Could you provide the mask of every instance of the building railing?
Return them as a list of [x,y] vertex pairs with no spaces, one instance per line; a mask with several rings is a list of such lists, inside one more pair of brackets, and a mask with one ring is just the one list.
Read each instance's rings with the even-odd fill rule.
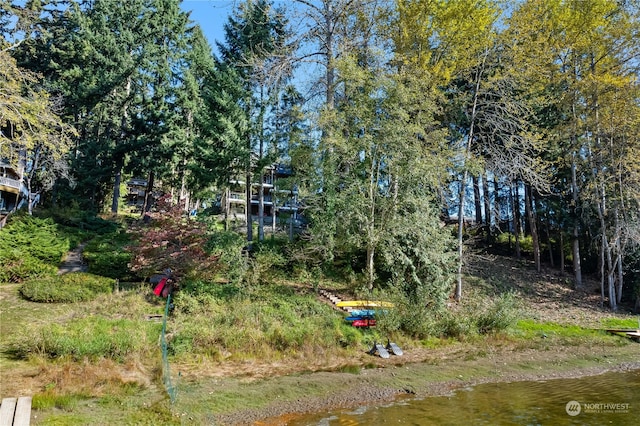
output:
[[245,201],[246,194],[245,193],[235,192],[230,192],[229,194],[229,198],[230,200]]
[[17,189],[21,189],[21,181],[19,180],[14,179],[6,177],[0,176],[0,185],[1,185]]

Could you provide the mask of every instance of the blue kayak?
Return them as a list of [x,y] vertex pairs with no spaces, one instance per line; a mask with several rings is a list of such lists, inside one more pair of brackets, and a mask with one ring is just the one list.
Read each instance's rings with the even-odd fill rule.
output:
[[372,317],[376,314],[376,310],[370,309],[366,309],[362,310],[354,310],[350,311],[350,315],[352,316],[365,317]]

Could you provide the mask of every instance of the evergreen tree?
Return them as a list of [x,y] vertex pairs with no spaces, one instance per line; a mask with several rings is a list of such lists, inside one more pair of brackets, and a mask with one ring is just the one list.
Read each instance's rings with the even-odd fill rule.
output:
[[[281,84],[290,76],[286,65],[288,48],[287,44],[286,21],[280,12],[273,9],[272,4],[265,0],[249,1],[241,4],[225,26],[225,43],[218,46],[221,53],[221,60],[228,66],[233,67],[242,80],[245,92],[240,101],[250,126],[246,135],[246,156],[243,161],[245,169],[247,238],[250,243],[253,239],[251,207],[253,172],[260,178],[259,189],[258,233],[261,241],[264,237],[264,192],[262,175],[265,167],[277,158],[277,154],[269,150],[275,145],[268,140],[267,117],[271,112]],[[257,162],[253,160],[253,152],[257,158]]]
[[154,167],[158,164],[167,164],[171,159],[161,147],[175,115],[175,96],[180,67],[189,48],[186,36],[189,22],[186,14],[180,10],[178,0],[134,0],[123,3],[112,0],[96,0],[89,3],[72,1],[56,4],[52,7],[33,5],[39,18],[30,28],[29,37],[16,55],[24,66],[44,74],[48,89],[63,100],[65,119],[76,126],[78,133],[71,161],[73,171],[78,178],[75,195],[89,202],[95,208],[101,208],[108,193],[112,193],[111,211],[115,213],[118,209],[120,181],[123,171]]

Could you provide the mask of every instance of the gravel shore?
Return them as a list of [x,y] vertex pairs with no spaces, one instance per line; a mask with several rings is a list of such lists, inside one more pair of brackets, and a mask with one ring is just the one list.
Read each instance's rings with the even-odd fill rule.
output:
[[[271,403],[261,409],[248,409],[215,416],[215,425],[285,425],[294,418],[302,415],[342,408],[348,408],[385,403],[407,397],[424,397],[450,394],[458,389],[485,383],[528,381],[586,377],[613,371],[625,371],[640,370],[640,362],[637,355],[640,349],[635,343],[614,349],[578,347],[570,351],[526,351],[510,356],[506,362],[503,354],[495,354],[486,358],[471,360],[452,360],[436,365],[429,363],[420,363],[404,365],[392,365],[382,368],[364,370],[357,374],[339,373],[316,373],[305,376],[306,385],[314,386],[314,382],[332,381],[334,385],[333,391],[323,396],[305,397],[294,400],[280,400],[275,394]],[[255,386],[265,386],[265,391],[274,386],[273,382],[256,382]]]

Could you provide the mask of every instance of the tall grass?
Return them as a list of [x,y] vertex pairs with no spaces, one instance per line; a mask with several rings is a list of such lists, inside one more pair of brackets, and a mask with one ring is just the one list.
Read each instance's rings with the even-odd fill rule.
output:
[[160,325],[151,323],[144,324],[138,321],[126,319],[111,319],[95,316],[90,316],[77,319],[73,319],[63,324],[56,323],[48,324],[38,328],[29,339],[24,339],[15,343],[15,354],[25,358],[31,355],[36,355],[48,358],[70,358],[77,361],[87,358],[94,360],[101,358],[106,358],[122,362],[129,356],[137,354],[145,348],[149,346],[149,342],[156,341],[160,330]]
[[314,294],[298,293],[290,287],[271,285],[246,289],[241,293],[236,293],[230,300],[223,291],[217,293],[209,292],[207,296],[184,293],[177,294],[173,337],[169,345],[173,355],[202,354],[218,359],[230,357],[240,358],[273,357],[306,351],[314,348],[355,347],[363,341],[363,333],[348,325],[341,314],[318,300]]
[[115,280],[91,274],[78,272],[61,275],[48,276],[41,278],[33,278],[23,283],[20,289],[21,294],[27,299],[36,302],[59,302],[69,303],[93,300],[97,295],[105,293],[110,293],[114,290]]

